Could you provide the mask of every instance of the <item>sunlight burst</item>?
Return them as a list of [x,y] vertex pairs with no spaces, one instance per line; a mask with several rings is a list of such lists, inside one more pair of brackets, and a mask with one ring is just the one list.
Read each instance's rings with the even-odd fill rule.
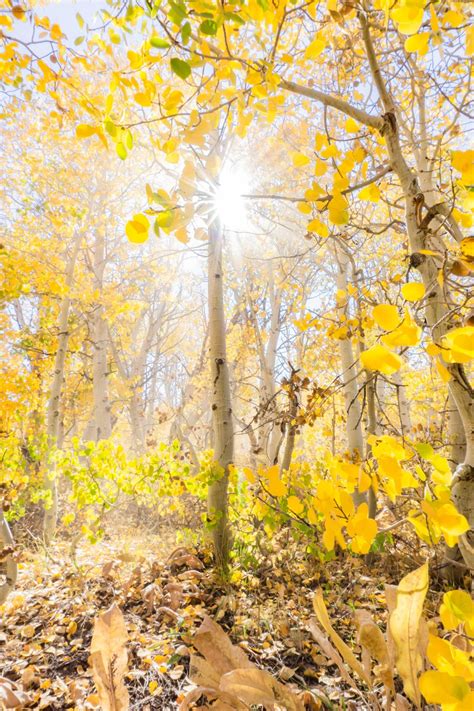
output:
[[235,231],[242,231],[248,229],[249,225],[246,200],[243,196],[249,192],[249,177],[242,169],[232,166],[224,170],[220,178],[219,185],[215,193],[215,207],[219,217],[226,228]]

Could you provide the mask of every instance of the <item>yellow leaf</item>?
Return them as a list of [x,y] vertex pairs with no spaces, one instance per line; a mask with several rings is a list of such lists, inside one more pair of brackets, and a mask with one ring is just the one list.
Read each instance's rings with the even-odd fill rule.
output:
[[305,202],[298,202],[297,207],[300,212],[304,214],[310,214],[312,211],[311,205],[309,203]]
[[318,589],[313,598],[313,608],[320,623],[324,630],[328,635],[346,663],[350,666],[367,685],[371,688],[371,682],[364,669],[351,650],[332,627],[330,621],[323,597],[322,590]]
[[330,222],[337,225],[346,224],[349,220],[348,203],[344,196],[339,193],[335,193],[328,206],[329,218]]
[[454,590],[444,594],[443,601],[439,611],[442,624],[446,630],[453,630],[461,623],[465,623],[465,631],[468,636],[474,637],[474,602],[470,595],[464,590]]
[[444,26],[448,24],[455,28],[461,26],[465,21],[465,16],[460,12],[453,10],[449,10],[443,15],[442,22]]
[[394,329],[400,324],[400,316],[397,308],[395,305],[385,304],[380,304],[375,306],[372,312],[372,316],[379,327],[389,331]]
[[403,361],[398,355],[382,345],[376,345],[361,353],[360,357],[363,367],[368,370],[376,370],[384,374],[389,375],[397,371],[401,366]]
[[428,52],[429,46],[429,42],[430,34],[428,31],[423,33],[419,33],[411,36],[406,39],[404,45],[406,52],[416,52],[420,56],[424,56]]
[[402,285],[401,290],[403,296],[406,301],[413,302],[420,300],[425,294],[425,288],[423,284],[418,282],[411,282],[406,284]]
[[266,477],[268,482],[265,487],[268,492],[271,495],[275,497],[282,497],[287,495],[287,487],[280,479],[279,465],[276,465],[266,470],[263,475]]
[[135,214],[133,219],[127,222],[125,230],[127,237],[130,242],[138,244],[146,242],[148,238],[148,233],[150,225],[148,218],[142,214]]
[[470,185],[474,183],[474,149],[463,151],[452,151],[451,157],[451,161],[454,168],[461,173],[461,180],[466,185]]
[[368,517],[368,507],[367,503],[360,504],[354,517],[349,520],[346,525],[347,533],[352,537],[351,548],[354,553],[363,554],[368,553],[378,530],[377,521]]
[[344,126],[345,130],[349,133],[356,133],[360,130],[360,126],[357,121],[356,121],[352,118],[350,117],[346,119]]
[[474,692],[471,691],[466,681],[460,677],[454,677],[446,673],[431,670],[423,673],[419,680],[419,684],[420,690],[428,704],[438,704],[448,711],[466,711],[473,708],[474,704]]
[[287,500],[288,510],[296,515],[300,515],[304,509],[304,505],[298,497],[294,496],[289,496]]
[[154,680],[151,680],[148,685],[148,689],[150,694],[154,694],[154,693],[157,689],[159,685],[158,686],[158,681]]
[[304,59],[313,59],[319,56],[324,50],[326,46],[326,41],[322,32],[319,32],[311,43],[307,47],[304,54]]
[[441,352],[441,348],[434,343],[429,343],[426,347],[426,352],[432,357],[440,354]]
[[466,29],[465,34],[465,38],[466,54],[469,58],[474,55],[474,25],[472,25]]
[[152,102],[152,99],[150,94],[148,93],[142,92],[138,92],[134,94],[134,99],[136,103],[143,107],[147,107],[151,106]]
[[315,174],[317,177],[321,177],[323,175],[327,172],[327,165],[324,161],[318,160],[316,160],[315,165]]
[[371,202],[376,203],[380,200],[380,190],[375,183],[371,183],[371,184],[367,186],[359,191],[359,199]]
[[474,235],[469,237],[465,238],[461,241],[460,245],[461,253],[465,260],[469,262],[474,261]]
[[394,348],[402,346],[412,346],[418,344],[421,334],[421,329],[411,317],[407,310],[405,317],[398,327],[386,335],[382,337],[382,342],[390,348]]
[[474,358],[474,326],[466,326],[451,330],[442,337],[441,341],[442,351],[441,351],[443,359],[448,363],[467,363]]
[[397,7],[390,12],[392,18],[396,24],[398,29],[401,34],[412,35],[416,33],[420,29],[423,19],[423,6],[411,6]]
[[452,377],[447,368],[443,365],[439,359],[436,362],[436,366],[438,373],[443,381],[444,382],[446,383],[450,381]]
[[256,478],[254,473],[253,470],[248,467],[244,467],[242,471],[249,483],[254,484],[256,483]]
[[302,167],[308,165],[310,162],[310,158],[307,156],[301,153],[295,152],[292,157],[294,167]]
[[76,127],[76,136],[79,138],[86,138],[91,136],[97,133],[97,127],[92,126],[87,124],[81,124]]
[[460,676],[468,682],[474,681],[474,664],[471,663],[469,654],[451,644],[448,640],[442,639],[434,635],[430,635],[427,650],[427,656],[429,660],[438,671],[445,672],[453,676]]
[[390,630],[395,646],[396,666],[399,674],[403,681],[405,695],[419,707],[421,703],[420,691],[418,684],[418,677],[423,667],[423,660],[419,650],[419,631],[424,601],[428,588],[428,562],[419,568],[405,576],[400,582],[397,589],[397,599],[396,606],[389,619]]
[[318,219],[314,219],[308,223],[307,228],[308,232],[314,233],[324,238],[328,237],[330,232],[328,227],[325,223]]
[[176,229],[174,234],[175,234],[176,239],[182,243],[185,244],[189,242],[189,237],[187,231],[185,227],[181,227],[177,229]]

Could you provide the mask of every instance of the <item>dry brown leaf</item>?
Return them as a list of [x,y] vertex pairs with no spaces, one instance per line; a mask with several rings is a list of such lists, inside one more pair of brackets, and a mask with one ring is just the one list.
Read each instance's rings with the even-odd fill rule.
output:
[[387,707],[392,697],[395,693],[395,689],[388,646],[382,632],[369,613],[365,610],[356,610],[355,615],[356,622],[358,629],[358,642],[369,655],[379,663],[373,670],[375,675],[383,682],[386,689],[387,699]]
[[211,664],[202,657],[193,654],[190,658],[189,667],[189,676],[192,682],[198,686],[217,688],[219,687],[220,675],[215,670]]
[[276,702],[276,699],[273,688],[273,681],[272,676],[262,670],[256,669],[236,669],[222,676],[219,688],[237,697],[248,706],[255,705],[262,705],[267,708],[273,708]]
[[311,633],[321,649],[327,657],[332,662],[337,665],[343,680],[354,689],[357,689],[355,682],[349,674],[339,653],[320,629],[315,619],[311,618],[309,622],[309,629]]
[[241,648],[234,645],[232,643],[222,628],[209,617],[205,616],[201,625],[196,632],[193,642],[194,646],[200,653],[213,667],[216,673],[220,676],[235,669],[254,668],[254,666],[248,659],[245,653]]
[[418,682],[418,677],[423,668],[423,660],[420,650],[420,623],[424,601],[428,588],[428,564],[426,563],[419,568],[405,576],[399,583],[397,591],[397,604],[389,619],[389,626],[395,645],[397,670],[403,681],[405,694],[418,708],[421,704],[421,697]]
[[178,711],[189,711],[200,698],[204,696],[213,702],[212,705],[200,706],[199,708],[204,710],[221,711],[248,711],[247,705],[239,701],[238,697],[233,697],[227,693],[214,688],[199,687],[190,691],[186,694],[179,707]]
[[91,655],[89,659],[93,672],[93,676],[103,711],[126,711],[129,707],[129,695],[124,683],[124,676],[127,670],[127,654],[126,645],[128,636],[123,616],[119,608],[114,604],[110,609],[100,615],[95,619],[91,645]]
[[279,682],[268,673],[260,669],[237,669],[224,675],[220,681],[220,689],[234,695],[249,706],[261,705],[268,709],[273,709],[275,705],[284,707],[287,711],[304,711],[304,705],[300,698],[290,689]]
[[313,598],[313,607],[320,623],[345,661],[370,688],[371,681],[361,664],[357,659],[352,651],[332,627],[323,597],[322,590],[318,589]]
[[6,709],[19,709],[24,707],[30,700],[29,696],[20,689],[17,684],[6,678],[0,676],[0,704]]

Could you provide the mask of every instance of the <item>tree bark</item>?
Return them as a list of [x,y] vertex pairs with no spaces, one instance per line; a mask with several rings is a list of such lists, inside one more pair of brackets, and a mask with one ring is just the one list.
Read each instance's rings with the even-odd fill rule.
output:
[[[342,370],[343,390],[346,413],[346,427],[348,451],[352,459],[356,462],[361,462],[364,455],[364,439],[362,429],[362,416],[358,393],[357,370],[357,362],[354,356],[350,334],[347,337],[338,341]],[[336,252],[336,257],[338,265],[338,271],[336,282],[338,289],[347,293],[347,272],[349,259],[342,249],[338,248]],[[356,507],[365,501],[366,497],[356,489],[353,494],[354,503]],[[341,324],[346,316],[346,305],[337,308]]]
[[[47,428],[48,458],[53,447],[57,446],[60,432],[62,387],[64,380],[64,372],[69,336],[68,324],[71,302],[70,291],[73,280],[75,266],[81,243],[82,235],[78,234],[75,239],[73,250],[67,269],[65,281],[66,292],[61,304],[58,321],[58,343],[55,358],[53,377],[47,409]],[[53,465],[49,461],[44,479],[44,488],[49,493],[50,505],[44,508],[43,525],[43,533],[46,544],[50,543],[55,534],[57,525],[58,505],[57,480]]]
[[393,375],[393,382],[395,383],[396,389],[398,408],[401,433],[403,438],[405,438],[410,434],[412,427],[409,406],[406,395],[406,389],[400,371],[396,371]]
[[[96,304],[92,319],[93,365],[92,371],[93,383],[93,409],[90,421],[84,438],[96,442],[100,440],[109,438],[112,432],[111,408],[109,399],[108,384],[108,349],[109,337],[107,324],[104,317],[104,307],[100,299]],[[95,288],[101,297],[103,286],[103,278],[105,266],[105,238],[99,229],[95,237],[93,268]]]
[[208,262],[209,349],[211,380],[211,404],[214,459],[219,468],[215,480],[210,482],[208,490],[208,516],[211,526],[214,550],[217,567],[225,572],[228,566],[231,539],[228,520],[228,496],[229,466],[233,460],[234,440],[229,372],[226,351],[226,330],[223,295],[222,248],[223,240],[223,233],[221,224],[216,217],[209,227]]
[[4,577],[4,581],[0,586],[0,605],[2,605],[15,586],[17,577],[17,564],[11,552],[6,553],[4,560],[1,553],[6,549],[13,549],[14,545],[14,540],[0,504],[0,577]]
[[[439,343],[442,337],[452,326],[448,306],[438,279],[438,269],[433,258],[421,252],[430,248],[430,222],[419,218],[419,205],[429,205],[431,197],[426,198],[420,185],[419,176],[410,169],[404,157],[400,141],[396,108],[380,72],[367,21],[363,13],[359,13],[359,17],[368,60],[372,76],[384,108],[383,124],[381,132],[385,139],[392,168],[398,177],[405,201],[405,216],[413,266],[420,272],[427,294],[425,312],[427,322],[431,329],[433,340]],[[466,450],[464,462],[457,467],[451,485],[451,497],[459,512],[465,516],[470,525],[470,533],[459,537],[459,544],[465,563],[469,568],[474,569],[474,547],[469,538],[474,539],[474,392],[461,365],[454,363],[445,365],[451,377],[448,385],[450,393],[457,407],[464,429],[466,441]],[[451,215],[451,224],[454,219]]]

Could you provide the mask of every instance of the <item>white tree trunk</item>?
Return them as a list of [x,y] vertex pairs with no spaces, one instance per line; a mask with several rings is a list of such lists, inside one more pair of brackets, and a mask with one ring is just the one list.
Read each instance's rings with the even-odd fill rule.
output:
[[231,542],[228,520],[228,494],[229,466],[233,460],[234,439],[228,363],[226,352],[226,331],[223,296],[222,246],[223,238],[222,227],[216,218],[209,227],[208,260],[208,297],[209,319],[209,349],[211,380],[211,403],[214,458],[220,469],[217,479],[209,484],[208,493],[208,515],[211,525],[214,549],[217,566],[223,570],[227,568]]
[[97,230],[94,248],[94,258],[93,263],[95,288],[99,294],[99,300],[96,304],[92,319],[93,365],[92,369],[93,387],[93,408],[91,418],[86,433],[85,438],[96,442],[100,440],[109,438],[112,432],[111,409],[109,398],[108,379],[108,350],[109,336],[107,324],[104,318],[104,307],[100,300],[103,287],[103,278],[105,266],[105,238],[101,232]]
[[[53,376],[47,408],[47,424],[48,456],[52,448],[57,446],[60,432],[61,414],[61,399],[65,365],[69,337],[68,322],[71,303],[70,291],[74,276],[74,270],[82,239],[82,235],[78,234],[75,239],[72,254],[67,268],[65,282],[66,292],[61,304],[58,321],[58,343],[55,358]],[[50,500],[44,510],[43,525],[43,533],[46,544],[50,543],[55,534],[57,523],[58,505],[57,480],[53,465],[49,461],[44,480],[44,487],[49,494]]]
[[412,428],[409,405],[406,394],[406,389],[400,371],[396,371],[392,377],[396,387],[399,418],[402,437],[405,438],[410,434]]
[[[362,461],[364,454],[364,439],[362,429],[362,418],[358,392],[357,369],[357,361],[354,357],[351,339],[350,336],[338,341],[342,371],[343,390],[346,413],[346,428],[348,451],[351,458],[356,462]],[[347,293],[347,285],[348,256],[339,248],[337,252],[338,272],[336,282],[338,289]],[[365,496],[356,490],[353,495],[353,499],[356,506],[365,501]],[[338,312],[340,319],[346,315],[346,305],[338,306]]]
[[14,540],[7,522],[4,516],[0,501],[0,606],[4,603],[7,597],[10,593],[14,589],[17,577],[17,564],[12,554],[12,550],[14,547]]
[[[431,329],[433,340],[438,343],[451,326],[448,306],[443,290],[438,281],[438,269],[433,258],[421,252],[430,248],[430,220],[420,219],[420,207],[429,205],[434,196],[425,196],[420,185],[419,176],[410,169],[404,157],[401,147],[396,109],[382,77],[373,46],[367,19],[360,13],[362,32],[372,76],[384,108],[382,132],[385,139],[392,168],[398,177],[405,201],[405,213],[406,225],[411,251],[411,266],[420,272],[427,294],[425,312],[427,322]],[[469,568],[474,569],[474,401],[474,392],[468,381],[463,367],[458,364],[445,364],[451,377],[448,387],[459,413],[464,429],[466,441],[465,461],[457,467],[451,486],[452,498],[459,512],[465,516],[470,524],[470,533],[460,537],[459,546],[466,564]],[[456,228],[453,233],[458,237],[460,231],[451,214],[449,220]]]

